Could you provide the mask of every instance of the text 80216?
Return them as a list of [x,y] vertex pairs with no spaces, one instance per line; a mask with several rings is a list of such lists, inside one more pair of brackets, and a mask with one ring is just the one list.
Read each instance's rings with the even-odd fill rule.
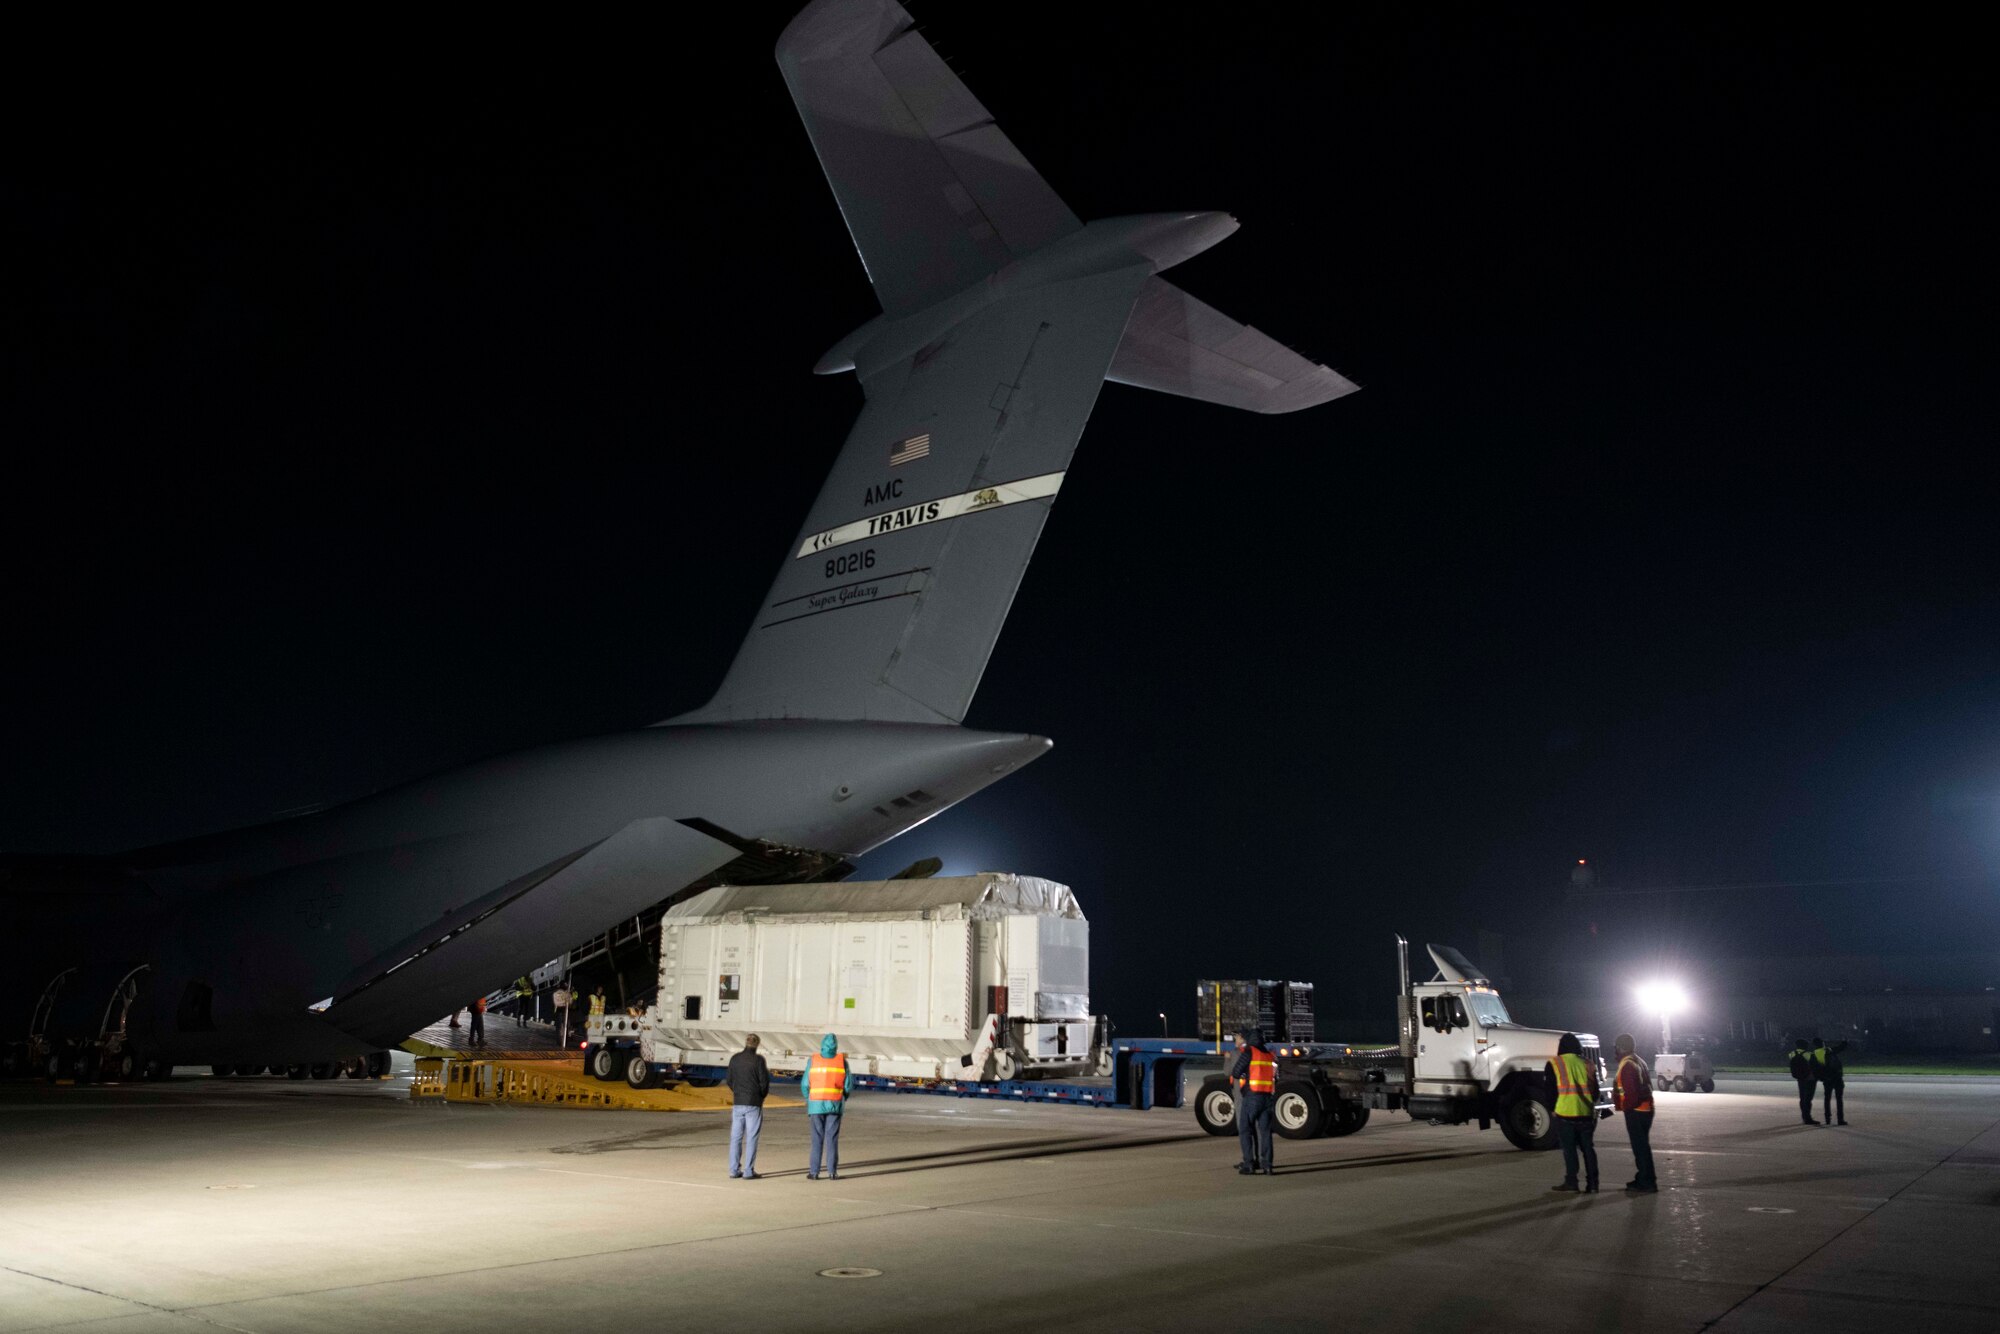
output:
[[876,552],[872,548],[831,558],[825,562],[825,578],[832,578],[859,573],[874,567],[876,559]]

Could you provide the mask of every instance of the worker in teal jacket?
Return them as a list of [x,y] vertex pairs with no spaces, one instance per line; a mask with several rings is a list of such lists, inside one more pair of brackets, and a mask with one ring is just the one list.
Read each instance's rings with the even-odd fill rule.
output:
[[800,1080],[801,1091],[808,1097],[807,1108],[811,1130],[811,1142],[807,1180],[819,1180],[823,1159],[827,1178],[837,1179],[838,1139],[845,1103],[855,1081],[844,1056],[839,1054],[836,1036],[829,1033],[823,1037],[819,1056],[810,1058]]

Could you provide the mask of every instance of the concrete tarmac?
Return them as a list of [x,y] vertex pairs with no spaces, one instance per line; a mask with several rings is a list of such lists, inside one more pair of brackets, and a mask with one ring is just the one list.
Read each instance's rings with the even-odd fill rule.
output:
[[[587,1112],[536,1107],[409,1104],[406,1084],[216,1079],[189,1075],[171,1083],[87,1088],[0,1084],[0,1330],[151,1331],[640,1331],[675,1325],[833,1330],[1042,1329],[1052,1325],[1110,1330],[1323,1329],[1362,1324],[1445,1331],[1530,1326],[1538,1330],[2000,1329],[1991,1257],[2000,1252],[2000,1080],[1850,1080],[1847,1129],[1800,1125],[1790,1083],[1723,1080],[1715,1094],[1662,1095],[1655,1136],[1662,1193],[1623,1196],[1633,1163],[1618,1119],[1599,1124],[1605,1194],[1552,1196],[1559,1156],[1516,1152],[1498,1134],[1381,1116],[1349,1139],[1279,1143],[1277,1177],[1239,1178],[1234,1140],[1201,1135],[1189,1113],[1025,1106],[882,1094],[857,1096],[845,1126],[840,1179],[805,1182],[803,1111],[769,1112],[755,1182],[725,1178],[726,1114]],[[846,1267],[879,1276],[820,1277]]]

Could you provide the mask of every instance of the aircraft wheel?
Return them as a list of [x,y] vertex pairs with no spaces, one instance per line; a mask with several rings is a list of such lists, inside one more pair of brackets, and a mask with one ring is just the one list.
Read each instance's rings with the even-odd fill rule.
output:
[[1206,1133],[1217,1137],[1235,1132],[1235,1099],[1225,1079],[1219,1075],[1205,1082],[1195,1100],[1195,1111],[1197,1122]]
[[254,1077],[263,1074],[263,1066],[259,1064],[239,1063],[230,1068],[236,1077]]
[[370,1054],[365,1060],[365,1072],[367,1077],[379,1079],[388,1077],[392,1069],[392,1060],[391,1053],[387,1051],[378,1051]]
[[100,1083],[103,1075],[103,1060],[101,1051],[93,1047],[83,1052],[74,1062],[74,1077],[78,1083]]
[[288,1079],[297,1080],[302,1080],[308,1077],[308,1066],[304,1064],[293,1064],[285,1067],[284,1073]]
[[1715,1088],[1715,1083],[1713,1079],[1706,1079],[1701,1082],[1700,1087],[1701,1091],[1705,1093],[1713,1093]]
[[44,1073],[47,1084],[55,1084],[61,1079],[69,1077],[74,1073],[74,1056],[67,1048],[57,1048],[52,1050],[44,1061]]
[[340,1071],[340,1064],[336,1062],[318,1062],[308,1065],[308,1073],[313,1080],[327,1080],[337,1077]]
[[233,1074],[235,1067],[228,1064],[213,1064],[210,1071],[214,1077],[221,1078],[229,1077]]
[[174,1067],[170,1062],[157,1058],[150,1058],[142,1064],[142,1078],[150,1082],[161,1082],[171,1077]]
[[141,1066],[135,1054],[130,1048],[124,1048],[105,1062],[105,1078],[115,1082],[129,1082],[134,1078]]

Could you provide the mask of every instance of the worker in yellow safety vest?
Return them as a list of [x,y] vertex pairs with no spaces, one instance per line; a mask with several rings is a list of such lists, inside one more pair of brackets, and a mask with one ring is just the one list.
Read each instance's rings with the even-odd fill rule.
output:
[[1556,1095],[1554,1106],[1555,1128],[1564,1159],[1565,1178],[1550,1190],[1557,1192],[1579,1193],[1577,1167],[1580,1152],[1586,1172],[1582,1193],[1597,1193],[1599,1186],[1599,1168],[1594,1142],[1598,1090],[1595,1073],[1583,1056],[1581,1045],[1575,1034],[1565,1033],[1559,1041],[1557,1054],[1550,1063]]
[[1655,1109],[1649,1069],[1643,1059],[1637,1056],[1635,1039],[1629,1034],[1619,1034],[1613,1046],[1619,1060],[1613,1084],[1614,1109],[1622,1112],[1635,1160],[1636,1176],[1625,1188],[1628,1195],[1657,1193],[1654,1159],[1650,1147],[1650,1135]]
[[1241,1175],[1274,1174],[1273,1145],[1276,1066],[1274,1054],[1263,1045],[1261,1030],[1251,1029],[1238,1036],[1238,1051],[1230,1070],[1230,1079],[1236,1102],[1235,1112],[1242,1160],[1237,1170]]
[[599,985],[589,997],[589,1019],[593,1021],[601,1019],[605,1012],[606,999],[604,986]]
[[806,1094],[811,1137],[807,1181],[819,1179],[823,1165],[827,1179],[837,1179],[838,1139],[847,1097],[854,1085],[845,1056],[839,1055],[836,1036],[828,1032],[822,1039],[819,1055],[810,1058],[800,1080],[801,1089]]

